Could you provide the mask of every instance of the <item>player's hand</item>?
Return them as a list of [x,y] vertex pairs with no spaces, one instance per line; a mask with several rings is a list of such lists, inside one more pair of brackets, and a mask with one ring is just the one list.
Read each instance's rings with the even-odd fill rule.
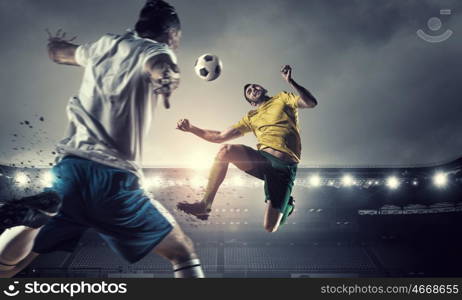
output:
[[166,109],[170,109],[170,103],[169,99],[173,91],[177,89],[180,83],[180,71],[177,65],[172,66],[166,63],[162,64],[158,65],[153,73],[154,73],[155,78],[152,77],[153,75],[151,74],[151,82],[153,85],[153,93],[159,96],[164,105]]
[[76,36],[75,36],[71,38],[67,38],[66,40],[66,31],[65,33],[62,29],[56,30],[58,31],[54,34],[53,34],[48,30],[50,29],[46,29],[46,31],[48,35],[48,40],[49,44],[56,43],[69,43],[73,41],[78,37]]
[[76,46],[72,43],[70,43],[78,37],[76,36],[72,38],[66,38],[66,33],[60,29],[54,34],[52,34],[47,28],[46,31],[48,35],[48,42],[47,47],[49,58],[53,61],[55,61],[57,53],[59,50],[70,46]]
[[281,74],[284,79],[288,82],[289,82],[289,84],[292,79],[292,67],[289,65],[285,65],[281,70]]
[[176,129],[186,132],[189,132],[191,129],[191,125],[188,119],[182,119],[178,121]]

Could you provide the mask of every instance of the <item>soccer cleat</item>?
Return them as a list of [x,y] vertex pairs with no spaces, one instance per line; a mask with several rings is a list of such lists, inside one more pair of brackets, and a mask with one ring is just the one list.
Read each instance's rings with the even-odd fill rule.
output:
[[185,212],[187,214],[192,215],[201,220],[204,221],[208,220],[208,219],[210,215],[210,210],[205,209],[203,204],[200,202],[193,203],[193,204],[185,202],[181,202],[177,204],[177,208],[181,211]]
[[47,223],[51,216],[44,213],[36,209],[24,206],[16,203],[9,202],[3,204],[0,208],[0,229],[7,229],[12,227],[21,226],[26,226],[32,228],[38,228],[42,226]]
[[295,208],[295,201],[293,197],[290,197],[289,202],[283,214],[283,216],[281,220],[280,225],[284,225],[286,222],[289,216],[292,215],[293,212]]
[[33,208],[48,213],[53,214],[58,212],[61,206],[61,199],[59,195],[55,192],[51,190],[49,190],[30,197],[25,197],[21,199],[16,201],[22,204],[27,207]]
[[13,200],[1,203],[0,204],[0,229],[5,229],[17,226],[25,226],[33,228],[38,228],[46,224],[51,217],[58,212],[61,205],[61,200],[57,193],[52,191],[47,191],[37,195],[23,198],[18,200]]

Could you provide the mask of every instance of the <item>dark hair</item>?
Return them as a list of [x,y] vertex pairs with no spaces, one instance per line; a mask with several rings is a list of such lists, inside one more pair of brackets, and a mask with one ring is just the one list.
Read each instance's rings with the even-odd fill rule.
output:
[[168,32],[169,29],[175,29],[180,30],[181,26],[179,18],[174,7],[162,0],[148,0],[144,6],[141,11],[137,22],[135,26],[135,31],[142,37],[157,38]]
[[246,84],[244,87],[244,96],[247,102],[251,103],[251,101],[247,98],[246,91],[249,86],[251,86],[251,84]]

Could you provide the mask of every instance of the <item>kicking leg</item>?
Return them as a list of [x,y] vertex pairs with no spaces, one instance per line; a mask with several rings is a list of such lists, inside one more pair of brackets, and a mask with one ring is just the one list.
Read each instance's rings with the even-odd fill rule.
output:
[[196,216],[201,219],[207,219],[217,192],[224,180],[226,176],[229,165],[231,163],[241,170],[248,172],[256,170],[263,167],[267,162],[257,151],[249,147],[242,145],[223,145],[219,151],[211,170],[208,183],[205,194],[201,202],[191,204],[183,202],[178,204],[179,209],[185,212]]
[[175,225],[174,229],[154,248],[154,252],[170,261],[173,267],[175,278],[204,278],[204,274],[199,260],[194,248],[192,240],[187,236],[184,233],[178,225]]
[[244,145],[223,145],[218,154],[209,177],[209,181],[207,187],[203,200],[207,208],[211,208],[213,202],[217,192],[225,177],[228,169],[229,163],[231,163],[241,170],[247,172],[258,170],[264,166],[267,162],[257,151]]

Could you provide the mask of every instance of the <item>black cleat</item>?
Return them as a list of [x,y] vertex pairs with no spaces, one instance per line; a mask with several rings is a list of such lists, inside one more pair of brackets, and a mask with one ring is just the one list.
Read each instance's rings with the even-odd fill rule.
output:
[[190,203],[185,202],[181,202],[177,204],[177,208],[181,211],[185,212],[187,214],[192,215],[199,219],[200,220],[205,221],[209,219],[211,210],[207,210],[201,202],[197,202],[192,204]]
[[59,195],[55,192],[50,190],[51,191],[46,191],[36,195],[28,197],[25,197],[21,199],[16,201],[27,207],[33,208],[47,213],[54,214],[58,212],[61,206],[61,199]]
[[36,209],[30,208],[10,202],[8,203],[4,203],[0,208],[0,229],[4,230],[12,227],[21,226],[26,226],[32,228],[38,228],[46,224],[51,217],[51,216],[44,213]]
[[51,191],[47,191],[37,195],[16,200],[7,201],[7,202],[0,203],[0,229],[5,229],[17,226],[26,226],[32,228],[38,228],[46,224],[51,217],[58,212],[61,205],[61,199],[56,192]]

